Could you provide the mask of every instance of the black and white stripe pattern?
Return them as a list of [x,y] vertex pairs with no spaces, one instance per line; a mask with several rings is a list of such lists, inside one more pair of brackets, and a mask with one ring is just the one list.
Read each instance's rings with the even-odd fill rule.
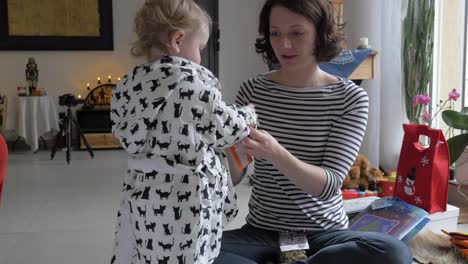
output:
[[258,114],[259,128],[268,131],[283,146],[295,156],[304,162],[325,168],[327,176],[327,184],[319,196],[314,197],[298,188],[286,177],[273,167],[269,161],[256,159],[253,179],[254,185],[249,205],[249,214],[246,219],[252,225],[262,228],[274,230],[315,230],[333,228],[344,229],[348,224],[348,219],[343,209],[342,202],[341,185],[359,150],[366,128],[369,102],[367,94],[362,88],[347,80],[340,80],[332,84],[313,88],[291,88],[283,86],[269,79],[267,75],[261,75],[243,82],[236,100],[237,105],[253,103]]

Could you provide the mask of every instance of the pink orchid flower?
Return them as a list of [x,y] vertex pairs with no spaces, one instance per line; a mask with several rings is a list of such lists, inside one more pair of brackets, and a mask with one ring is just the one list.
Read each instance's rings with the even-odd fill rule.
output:
[[427,123],[431,122],[432,118],[432,116],[426,109],[422,114],[421,116],[424,122],[429,122]]
[[427,105],[431,102],[431,98],[426,94],[427,95],[421,95],[419,100],[421,104]]
[[460,94],[455,90],[457,89],[453,89],[449,94],[449,100],[457,101],[457,100],[460,96]]
[[[457,101],[460,97],[460,93],[458,93],[456,89],[452,89],[452,91],[448,94],[448,98],[444,101],[440,100],[440,104],[438,104],[436,109],[433,109],[433,111],[424,110],[422,114],[420,114],[420,118],[421,118],[423,122],[427,122],[430,126],[435,116],[445,109],[450,109],[454,106],[451,106],[447,108],[444,106],[451,101]],[[431,99],[427,94],[421,95],[420,94],[413,97],[412,102],[413,106],[417,106],[420,104],[427,106],[422,109],[429,107],[430,109],[431,107],[427,105],[429,105],[431,101]],[[433,116],[431,112],[435,112]]]
[[415,106],[419,104],[427,105],[431,102],[431,98],[426,94],[424,95],[417,95],[412,99],[412,103],[414,107]]

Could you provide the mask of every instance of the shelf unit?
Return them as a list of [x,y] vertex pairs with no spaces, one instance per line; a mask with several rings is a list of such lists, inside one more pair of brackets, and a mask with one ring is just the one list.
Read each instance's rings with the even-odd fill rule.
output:
[[[355,80],[359,80],[374,79],[376,76],[376,57],[378,53],[376,50],[373,50],[371,54],[365,59],[363,63],[362,62],[351,75],[348,79]],[[336,20],[340,23],[344,23],[343,15],[344,5],[343,0],[332,0],[333,5],[335,6],[336,12]]]
[[[121,147],[119,140],[114,137],[111,132],[110,111],[109,109],[92,109],[88,110],[79,110],[76,112],[78,125],[79,124],[84,136],[88,142],[92,149],[113,149]],[[80,138],[79,144],[79,148],[82,150],[87,149],[82,139]]]

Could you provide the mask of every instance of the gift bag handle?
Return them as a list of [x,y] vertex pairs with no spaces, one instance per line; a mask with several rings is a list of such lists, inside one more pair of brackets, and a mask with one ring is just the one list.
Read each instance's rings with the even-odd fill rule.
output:
[[427,136],[430,140],[430,145],[428,148],[435,147],[438,143],[440,139],[441,131],[437,129],[433,129],[426,125],[414,124],[403,124],[403,128],[405,133],[405,137],[411,142],[412,142],[417,149],[421,150],[421,146],[419,143],[419,137],[422,135]]

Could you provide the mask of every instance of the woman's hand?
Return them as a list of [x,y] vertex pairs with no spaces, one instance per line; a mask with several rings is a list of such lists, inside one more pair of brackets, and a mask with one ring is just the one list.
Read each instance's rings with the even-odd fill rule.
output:
[[303,162],[290,153],[287,149],[280,145],[276,139],[266,131],[252,128],[249,136],[243,140],[237,145],[242,148],[247,153],[252,155],[258,159],[266,159],[280,172],[287,177],[297,186],[303,190],[315,196],[320,195],[322,192],[327,180],[326,172],[320,167]]
[[283,149],[276,139],[264,130],[259,130],[251,127],[249,137],[245,138],[239,145],[245,152],[257,158],[262,159],[266,159],[272,161],[280,154]]

